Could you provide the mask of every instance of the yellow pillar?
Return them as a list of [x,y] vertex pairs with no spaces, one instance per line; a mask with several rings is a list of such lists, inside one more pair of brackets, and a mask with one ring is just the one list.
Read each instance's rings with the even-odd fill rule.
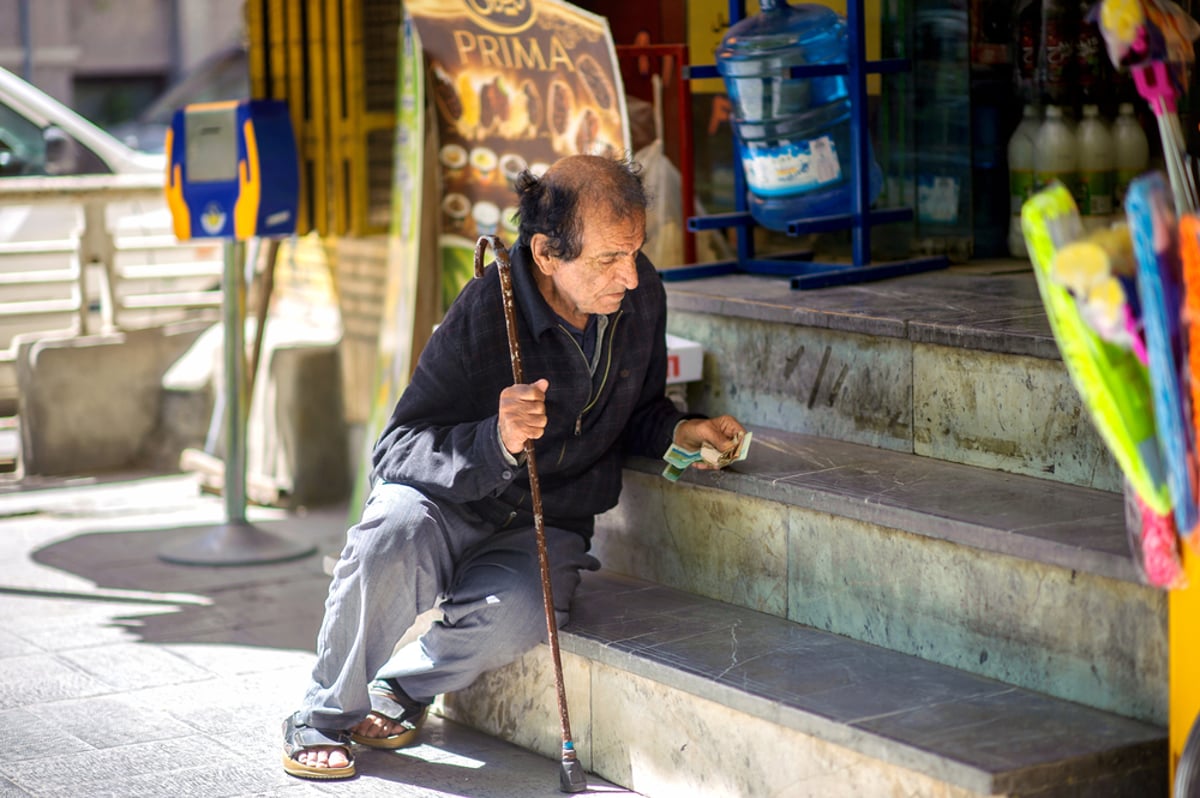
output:
[[1170,777],[1173,785],[1176,768],[1189,732],[1200,714],[1200,559],[1199,540],[1194,540],[1193,545],[1183,544],[1182,557],[1188,586],[1171,592],[1169,598],[1169,721]]

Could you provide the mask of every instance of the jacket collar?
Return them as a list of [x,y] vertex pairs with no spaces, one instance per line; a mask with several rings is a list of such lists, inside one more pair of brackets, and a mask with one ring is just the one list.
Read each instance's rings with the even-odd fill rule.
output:
[[558,323],[558,318],[539,290],[532,272],[536,267],[529,247],[519,243],[510,252],[510,262],[514,296],[518,307],[534,338],[538,338],[548,330],[555,328]]

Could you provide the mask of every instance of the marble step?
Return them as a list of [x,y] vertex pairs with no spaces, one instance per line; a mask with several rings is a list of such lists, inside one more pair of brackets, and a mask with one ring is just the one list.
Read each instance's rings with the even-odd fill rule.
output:
[[1120,471],[1091,424],[1058,353],[1028,264],[1003,263],[959,268],[865,284],[810,291],[792,291],[786,279],[739,275],[668,283],[668,331],[705,347],[703,379],[688,386],[689,407],[711,415],[730,413],[752,423],[1115,492],[1121,489]]
[[675,484],[661,477],[662,461],[629,460],[620,505],[599,518],[593,548],[607,569],[765,613],[1032,690],[1156,724],[1167,722],[1168,666],[1166,595],[1142,583],[1129,552],[1122,497],[1113,493],[770,428],[756,427],[749,458],[719,473],[690,470]]
[[[805,626],[771,615],[603,571],[585,574],[560,642],[573,738],[585,769],[651,798],[704,798],[911,795],[963,798],[981,795],[1146,797],[1167,795],[1167,749],[1165,729]],[[540,646],[515,663],[485,675],[468,690],[442,697],[444,715],[556,759],[561,738],[549,647]]]

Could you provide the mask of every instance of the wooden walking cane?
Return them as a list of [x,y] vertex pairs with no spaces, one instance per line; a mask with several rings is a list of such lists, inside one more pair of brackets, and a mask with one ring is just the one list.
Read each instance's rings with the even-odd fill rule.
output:
[[[533,441],[525,440],[524,451],[528,470],[536,539],[548,636],[553,662],[562,737],[562,757],[560,773],[560,791],[571,793],[583,791],[587,788],[585,772],[577,758],[571,734],[558,639],[539,483],[537,474]],[[524,384],[516,323],[509,254],[500,239],[495,236],[483,236],[478,239],[474,255],[475,277],[481,277],[484,271],[483,258],[489,243],[493,250],[501,287],[514,384]]]

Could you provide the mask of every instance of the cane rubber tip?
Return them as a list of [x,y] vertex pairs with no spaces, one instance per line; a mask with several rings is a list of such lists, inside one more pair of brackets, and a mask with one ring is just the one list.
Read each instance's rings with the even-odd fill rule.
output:
[[587,789],[587,783],[585,771],[579,761],[574,759],[567,760],[564,758],[560,772],[560,791],[567,793],[578,793]]

